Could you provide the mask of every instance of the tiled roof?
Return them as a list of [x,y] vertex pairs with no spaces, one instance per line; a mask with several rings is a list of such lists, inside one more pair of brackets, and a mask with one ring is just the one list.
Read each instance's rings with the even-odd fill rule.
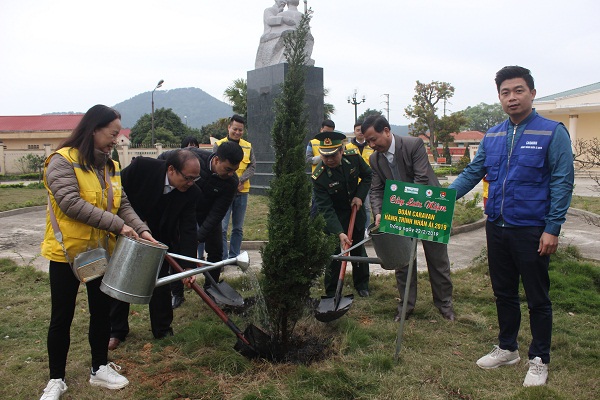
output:
[[[454,137],[454,141],[477,140],[482,140],[485,134],[479,131],[461,131],[463,132],[454,133],[450,134]],[[425,141],[424,142],[428,143],[429,139],[424,135],[422,134],[418,136]]]
[[548,101],[555,100],[561,98],[579,95],[591,92],[600,90],[600,82],[599,82],[577,88],[565,91],[550,95],[534,99],[536,101]]
[[462,131],[464,132],[453,133],[452,136],[453,136],[455,141],[470,140],[482,140],[485,134],[479,131]]
[[69,114],[67,115],[47,115],[25,116],[0,116],[0,132],[17,132],[40,131],[70,131],[74,129],[83,117],[83,114]]
[[119,135],[122,135],[128,139],[130,139],[130,135],[131,129],[127,128],[128,129],[121,129]]

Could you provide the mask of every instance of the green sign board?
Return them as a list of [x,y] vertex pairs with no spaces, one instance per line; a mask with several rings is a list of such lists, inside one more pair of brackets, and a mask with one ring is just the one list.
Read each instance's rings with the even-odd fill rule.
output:
[[456,190],[432,186],[423,185],[391,180],[387,180],[383,200],[380,227],[380,231],[387,233],[396,234],[436,242],[447,244],[449,240],[456,197]]

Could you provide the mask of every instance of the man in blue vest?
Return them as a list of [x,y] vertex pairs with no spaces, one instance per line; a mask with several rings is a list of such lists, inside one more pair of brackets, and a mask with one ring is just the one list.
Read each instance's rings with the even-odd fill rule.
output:
[[449,187],[457,190],[457,198],[462,197],[485,176],[489,184],[489,196],[484,210],[488,217],[486,226],[489,272],[496,303],[499,328],[498,343],[491,352],[478,360],[477,365],[484,369],[496,368],[502,365],[511,365],[520,362],[517,339],[521,318],[519,298],[519,279],[522,280],[528,305],[532,339],[528,352],[529,368],[522,386],[540,386],[546,383],[550,358],[552,319],[552,307],[549,295],[550,281],[548,271],[550,255],[556,252],[560,230],[571,201],[574,179],[573,156],[569,134],[563,124],[540,117],[532,107],[536,92],[530,70],[517,66],[507,66],[497,72],[495,80],[501,104],[509,119],[487,131],[474,159]]

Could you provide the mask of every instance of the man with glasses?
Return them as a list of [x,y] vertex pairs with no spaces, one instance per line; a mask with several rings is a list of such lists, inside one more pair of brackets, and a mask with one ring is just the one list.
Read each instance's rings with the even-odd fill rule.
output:
[[[366,221],[366,214],[363,205],[371,184],[371,169],[356,150],[344,150],[343,141],[346,137],[343,133],[335,131],[325,131],[316,135],[315,139],[319,140],[319,150],[321,157],[321,161],[317,166],[312,176],[315,200],[318,210],[324,217],[326,222],[326,233],[337,235],[340,242],[335,254],[340,252],[342,248],[350,247],[352,243],[361,241],[364,236],[364,228]],[[369,297],[369,263],[353,263],[352,277],[355,289],[361,297]],[[325,288],[327,296],[334,296],[342,262],[333,260],[325,273]],[[353,206],[357,206],[358,210],[352,234],[352,242],[348,236],[348,229]],[[365,248],[361,245],[349,253],[353,256],[367,256]]]
[[[227,142],[217,148],[215,153],[194,147],[186,148],[191,151],[199,158],[201,168],[200,173],[195,182],[200,191],[197,201],[196,212],[198,251],[198,258],[204,258],[204,252],[207,252],[207,261],[214,263],[222,261],[223,245],[221,234],[221,222],[232,203],[237,190],[239,181],[236,172],[244,156],[242,148],[236,142]],[[184,300],[183,293],[183,285],[180,280],[171,284],[172,298],[172,309],[179,307]],[[215,281],[219,281],[221,269],[208,271]],[[159,155],[158,159],[167,159],[173,151],[168,151]],[[205,281],[205,289],[209,287],[210,283]]]
[[[183,149],[174,150],[164,161],[143,157],[134,158],[129,166],[122,170],[121,175],[123,188],[134,210],[149,227],[154,238],[168,246],[170,252],[196,258],[197,245],[196,236],[196,202],[201,190],[194,184],[200,177],[200,162],[193,152]],[[170,289],[168,285],[155,287],[149,306],[152,335],[157,339],[174,335],[171,325],[173,318]],[[111,337],[108,348],[113,351],[126,337],[129,331],[128,318],[130,304],[114,299],[111,305]],[[160,269],[158,277],[168,276],[168,263],[164,262]],[[182,262],[182,266],[190,268],[195,267],[190,263]],[[196,280],[192,277],[185,279],[190,282]]]

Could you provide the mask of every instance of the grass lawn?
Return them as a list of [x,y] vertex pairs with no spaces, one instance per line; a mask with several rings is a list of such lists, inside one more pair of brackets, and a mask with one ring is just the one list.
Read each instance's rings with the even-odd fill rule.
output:
[[24,186],[22,185],[1,185],[0,190],[0,212],[20,208],[47,204],[47,192],[43,185],[44,184],[32,184],[28,186]]
[[580,209],[594,213],[600,215],[600,197],[592,197],[576,196],[572,197],[571,207]]
[[[61,399],[221,399],[225,400],[284,399],[386,399],[600,399],[599,367],[600,319],[600,265],[580,260],[575,248],[566,248],[552,258],[551,271],[554,326],[549,381],[546,387],[524,388],[522,382],[526,372],[527,349],[530,338],[526,304],[522,304],[523,320],[519,338],[522,363],[493,370],[482,370],[475,365],[475,360],[489,351],[496,342],[496,312],[485,260],[470,268],[453,273],[457,322],[443,320],[432,303],[427,274],[420,274],[418,300],[414,315],[407,321],[399,363],[394,362],[395,341],[398,324],[393,322],[398,296],[393,275],[371,277],[371,298],[356,297],[350,311],[340,319],[327,324],[317,322],[310,314],[297,325],[296,332],[330,339],[332,357],[309,365],[279,364],[246,359],[233,350],[236,337],[193,292],[186,292],[186,302],[175,312],[174,337],[156,341],[151,338],[147,305],[133,305],[130,317],[131,334],[118,350],[109,353],[110,360],[120,365],[131,384],[120,392],[92,387],[88,384],[90,359],[87,337],[88,316],[85,286],[81,286],[71,333],[71,346],[67,367],[67,391]],[[37,399],[48,380],[46,339],[50,310],[49,275],[0,259],[0,399]],[[245,296],[252,294],[247,277],[229,281]],[[254,321],[251,316],[229,314],[234,323],[241,328]],[[321,295],[322,288],[320,279],[314,286],[313,298]],[[351,287],[344,287],[344,295],[352,292]]]

